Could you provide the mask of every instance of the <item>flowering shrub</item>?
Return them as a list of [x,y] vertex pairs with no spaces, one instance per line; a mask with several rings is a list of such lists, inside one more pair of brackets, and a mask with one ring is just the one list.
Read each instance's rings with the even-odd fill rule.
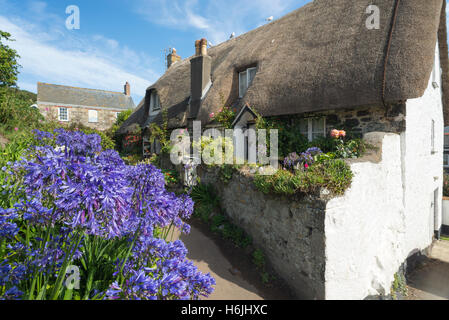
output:
[[289,169],[296,169],[303,168],[307,169],[316,162],[317,156],[321,154],[322,154],[322,152],[319,148],[315,147],[313,147],[308,149],[304,152],[299,155],[295,152],[292,153],[287,156],[284,160],[284,168]]
[[315,163],[309,166],[307,170],[296,170],[293,172],[286,170],[278,170],[274,175],[256,175],[254,182],[257,188],[264,193],[269,194],[271,193],[285,195],[291,195],[299,193],[313,193],[322,188],[326,188],[335,195],[340,195],[344,193],[347,188],[351,185],[353,174],[348,164],[340,159],[335,159]]
[[[0,299],[197,299],[212,293],[215,280],[208,274],[204,275],[186,258],[187,250],[181,241],[167,242],[167,238],[173,226],[188,234],[191,227],[184,222],[193,213],[193,201],[186,195],[177,196],[165,190],[165,182],[163,173],[152,165],[127,166],[114,150],[101,151],[100,136],[68,131],[61,129],[52,134],[36,131],[37,143],[26,158],[1,168],[7,174],[0,190],[6,196],[21,199],[10,208],[0,208]],[[68,286],[69,274],[74,268],[80,270],[79,286]]]
[[225,129],[231,129],[232,127],[232,123],[236,117],[236,113],[231,108],[224,106],[215,114],[216,113],[211,113],[209,116],[211,119],[216,121],[222,125]]

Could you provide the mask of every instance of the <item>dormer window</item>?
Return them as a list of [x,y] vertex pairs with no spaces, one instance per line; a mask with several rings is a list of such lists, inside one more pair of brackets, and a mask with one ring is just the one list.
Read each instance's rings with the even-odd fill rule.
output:
[[254,68],[249,68],[239,73],[239,96],[241,99],[245,95],[255,76],[257,71],[257,68],[253,67]]
[[154,91],[151,92],[150,101],[150,114],[158,114],[161,108],[160,102],[158,94]]

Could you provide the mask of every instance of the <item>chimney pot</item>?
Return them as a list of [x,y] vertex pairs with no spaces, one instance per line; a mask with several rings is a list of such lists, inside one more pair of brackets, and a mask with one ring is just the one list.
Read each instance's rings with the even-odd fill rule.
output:
[[181,58],[178,54],[177,56],[177,52],[175,48],[173,48],[169,54],[167,56],[167,69],[169,68],[175,63],[182,60],[181,59]]
[[207,56],[207,41],[204,37],[203,40],[202,38],[200,42],[201,50],[201,55],[203,56]]
[[130,89],[130,85],[127,81],[124,87],[124,93],[126,96],[130,96],[131,94]]
[[201,42],[200,40],[196,40],[195,43],[195,55],[198,56],[200,55],[200,46]]

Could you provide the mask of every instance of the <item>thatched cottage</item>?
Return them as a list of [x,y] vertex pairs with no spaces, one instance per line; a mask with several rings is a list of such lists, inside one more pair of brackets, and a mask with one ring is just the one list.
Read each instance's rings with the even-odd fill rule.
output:
[[[303,262],[300,255],[291,260],[296,247],[290,247],[280,256],[281,249],[265,241],[268,258],[283,261],[274,265],[300,295],[302,286],[308,288],[310,297],[325,299],[362,299],[370,296],[388,294],[395,274],[408,258],[429,248],[440,230],[443,174],[443,127],[449,122],[448,85],[448,54],[446,24],[446,2],[442,0],[358,0],[317,0],[273,22],[208,49],[205,40],[196,43],[196,55],[180,61],[175,52],[169,59],[170,65],[165,74],[147,90],[146,97],[121,129],[123,133],[135,126],[145,129],[153,122],[162,123],[162,109],[167,111],[169,129],[190,128],[192,120],[201,120],[204,127],[211,126],[209,114],[217,112],[223,103],[237,109],[238,115],[233,125],[242,128],[251,128],[256,112],[264,117],[302,115],[304,119],[303,132],[311,139],[334,128],[358,131],[379,148],[378,155],[350,163],[354,178],[351,187],[343,196],[327,200],[319,209],[322,214],[318,236],[310,229],[313,259]],[[289,246],[299,240],[286,234],[285,245]],[[251,217],[248,225],[257,225],[258,217]],[[297,275],[291,277],[293,265],[298,269]],[[377,12],[378,26],[371,24]],[[245,215],[245,209],[229,215]],[[265,235],[277,231],[264,229]],[[227,199],[230,207],[233,199]]]

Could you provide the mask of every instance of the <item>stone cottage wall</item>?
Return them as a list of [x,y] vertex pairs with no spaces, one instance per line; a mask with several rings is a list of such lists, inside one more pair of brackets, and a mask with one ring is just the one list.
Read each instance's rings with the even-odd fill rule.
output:
[[307,117],[320,117],[322,116],[326,118],[326,129],[328,133],[333,129],[342,129],[363,135],[370,132],[400,133],[404,131],[406,126],[406,106],[403,102],[398,104],[388,105],[387,107],[381,106],[377,106],[332,110],[316,113],[307,113],[302,116]]
[[217,190],[226,213],[235,224],[241,227],[252,237],[254,245],[262,249],[266,255],[269,264],[279,276],[283,278],[299,298],[314,299],[324,299],[325,247],[324,225],[326,201],[315,196],[301,198],[282,198],[278,196],[265,195],[255,188],[251,176],[235,174],[230,182],[226,183],[218,182],[219,177],[217,169],[206,169],[200,166],[198,173],[202,183],[212,183]]
[[[76,123],[80,123],[88,127],[99,130],[104,131],[109,129],[115,124],[116,120],[116,112],[121,112],[124,110],[120,110],[93,108],[71,107],[63,106],[69,110],[69,122],[63,122],[69,124]],[[58,121],[58,106],[38,104],[39,109],[41,113],[46,119]],[[90,123],[88,118],[88,114],[89,110],[96,110],[98,113],[98,122],[94,123]]]

